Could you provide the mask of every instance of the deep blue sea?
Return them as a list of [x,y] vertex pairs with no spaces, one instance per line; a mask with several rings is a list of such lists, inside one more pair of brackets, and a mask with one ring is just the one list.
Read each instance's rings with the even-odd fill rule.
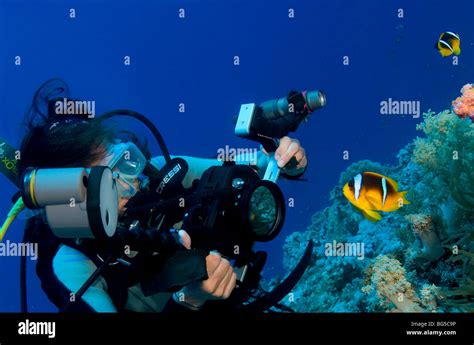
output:
[[[264,277],[284,276],[282,245],[289,234],[307,229],[313,214],[329,205],[329,191],[339,183],[340,173],[353,162],[366,159],[386,164],[395,164],[397,152],[417,135],[416,126],[423,118],[380,114],[380,103],[387,99],[421,102],[421,111],[449,109],[464,84],[474,81],[474,31],[472,26],[474,7],[472,0],[457,1],[425,0],[410,1],[340,0],[241,0],[217,1],[74,0],[0,0],[0,136],[18,146],[24,133],[21,123],[35,91],[47,78],[58,77],[66,81],[73,98],[95,100],[97,113],[120,108],[133,109],[148,116],[160,130],[172,154],[213,157],[221,147],[258,147],[255,143],[236,137],[232,120],[243,103],[260,102],[285,96],[290,90],[321,89],[327,94],[327,106],[317,112],[291,136],[300,140],[307,153],[309,164],[305,182],[279,180],[286,198],[294,198],[296,207],[288,208],[286,223],[279,238],[262,246],[270,253]],[[0,257],[0,311],[19,312],[19,258]],[[34,270],[35,262],[28,260],[28,289],[29,309],[36,312],[56,310],[42,292]],[[461,36],[461,54],[457,65],[453,65],[453,57],[442,58],[433,46],[443,31],[453,31]],[[7,216],[15,188],[0,175],[0,215]],[[4,239],[20,241],[25,220],[17,220]],[[126,126],[147,134],[154,154],[159,155],[159,149],[146,131],[132,123]],[[185,9],[185,18],[179,18],[179,9]],[[185,103],[185,113],[179,111],[179,103]],[[130,56],[130,65],[123,64],[126,56]],[[349,153],[349,160],[342,159],[346,149]],[[75,9],[75,18],[70,18],[70,9]],[[294,18],[289,18],[289,9],[294,9]],[[21,57],[21,65],[15,64],[16,57]],[[403,18],[399,18],[399,9],[403,10]],[[238,55],[239,65],[233,64]]]

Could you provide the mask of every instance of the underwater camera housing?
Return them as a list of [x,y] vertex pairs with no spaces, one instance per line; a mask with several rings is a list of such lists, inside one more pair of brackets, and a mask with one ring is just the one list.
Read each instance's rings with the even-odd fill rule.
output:
[[[193,249],[199,249],[206,253],[215,250],[231,261],[240,283],[249,275],[258,278],[267,256],[262,253],[255,254],[252,249],[255,242],[269,242],[278,235],[282,228],[285,216],[285,206],[282,192],[275,183],[261,179],[251,167],[246,165],[237,165],[233,162],[228,162],[221,166],[213,166],[204,171],[201,177],[193,181],[193,185],[187,189],[182,188],[182,182],[187,170],[187,163],[182,158],[173,158],[170,163],[164,166],[156,179],[151,179],[149,192],[140,193],[129,201],[125,217],[128,224],[159,224],[159,232],[166,232],[173,224],[183,221],[181,228],[191,236]],[[148,288],[148,293],[164,291],[161,283],[159,288]],[[198,280],[204,277],[196,275],[194,279]],[[253,286],[259,282],[253,279]],[[152,200],[151,204],[145,200]],[[166,186],[162,187],[165,180]]]
[[187,210],[184,219],[183,227],[190,235],[195,246],[206,250],[217,250],[224,256],[234,261],[234,268],[238,275],[238,281],[243,281],[249,267],[245,267],[250,263],[253,254],[252,249],[255,242],[267,242],[273,240],[281,231],[285,217],[285,205],[282,192],[275,183],[261,179],[254,170],[247,166],[229,164],[222,166],[212,167],[206,170],[197,184],[195,191],[196,195],[208,195],[212,196]]
[[[312,111],[323,107],[326,103],[325,94],[320,91],[301,92],[291,91],[287,97],[263,103],[259,106],[252,104],[243,104],[236,122],[235,132],[238,136],[253,140],[262,144],[271,157],[262,180],[250,165],[237,165],[233,162],[228,162],[221,166],[215,166],[207,169],[199,179],[195,180],[192,187],[184,192],[181,183],[184,176],[182,166],[187,165],[176,161],[160,170],[161,178],[154,182],[150,182],[152,194],[155,185],[162,185],[163,177],[173,176],[167,180],[167,192],[160,188],[160,195],[182,195],[174,199],[166,199],[156,202],[158,195],[150,197],[143,195],[131,200],[128,215],[132,217],[138,216],[142,222],[150,223],[150,219],[136,213],[141,211],[154,213],[155,218],[154,223],[161,222],[163,213],[174,222],[183,219],[182,229],[186,230],[192,239],[193,248],[203,249],[207,252],[215,249],[232,261],[238,279],[239,289],[233,293],[230,304],[241,305],[248,300],[248,293],[258,289],[262,271],[266,261],[266,253],[253,250],[255,242],[269,242],[278,235],[283,225],[285,216],[285,205],[282,193],[276,183],[280,170],[272,154],[278,146],[278,139],[297,129]],[[312,243],[309,243],[299,265],[283,284],[284,288],[275,289],[273,297],[267,299],[267,306],[279,301],[296,283],[302,275],[312,253]],[[144,199],[155,200],[155,203],[143,203]],[[179,170],[181,174],[171,174]],[[187,205],[179,208],[178,204]]]

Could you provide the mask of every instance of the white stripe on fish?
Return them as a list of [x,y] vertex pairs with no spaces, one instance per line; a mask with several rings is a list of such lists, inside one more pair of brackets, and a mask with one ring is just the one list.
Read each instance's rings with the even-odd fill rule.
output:
[[387,188],[386,179],[384,178],[382,178],[382,183],[383,195],[383,199],[382,208],[385,204],[387,195]]
[[450,49],[451,52],[454,52],[453,48],[449,45],[451,44],[449,44],[443,40],[438,41],[443,44],[445,46]]
[[445,32],[448,34],[453,36],[459,40],[460,40],[460,37],[456,34],[452,32]]
[[362,183],[362,176],[363,175],[359,174],[354,177],[354,195],[356,200],[358,200],[359,196],[360,196],[360,192]]

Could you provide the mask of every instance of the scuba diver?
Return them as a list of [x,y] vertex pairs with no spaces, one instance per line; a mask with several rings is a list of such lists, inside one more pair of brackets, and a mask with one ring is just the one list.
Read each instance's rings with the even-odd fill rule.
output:
[[[205,271],[202,276],[206,278],[196,281],[185,278],[172,286],[180,289],[156,289],[151,293],[146,293],[144,276],[149,277],[155,266],[163,264],[149,244],[155,240],[146,223],[140,225],[144,230],[139,233],[140,243],[135,250],[128,251],[126,259],[108,260],[106,251],[100,241],[93,239],[72,239],[60,238],[53,233],[43,212],[37,211],[26,223],[24,241],[39,244],[39,254],[36,269],[42,288],[48,297],[60,311],[118,312],[125,311],[139,312],[194,311],[201,310],[208,302],[228,299],[236,288],[238,278],[229,258],[213,248],[203,256]],[[53,86],[55,82],[48,81],[36,92],[31,109],[26,118],[27,132],[20,145],[21,158],[18,162],[18,175],[24,175],[31,166],[37,169],[71,168],[82,167],[88,169],[99,166],[109,167],[117,176],[116,183],[118,194],[118,224],[125,223],[129,208],[135,197],[148,187],[143,175],[158,174],[168,164],[165,156],[152,157],[146,144],[131,132],[118,130],[106,124],[107,116],[90,119],[74,115],[58,115],[44,109],[45,103],[51,111],[51,100],[67,97],[67,86]],[[275,151],[270,153],[263,148],[259,151],[257,161],[253,168],[261,176],[270,159],[274,156],[283,177],[296,180],[306,171],[307,161],[305,151],[298,140],[285,136],[280,137]],[[222,165],[220,160],[180,156],[187,165],[187,171],[182,180],[182,189],[192,188],[195,180],[201,178],[207,169]],[[190,253],[196,237],[179,227],[184,223],[173,219],[173,223],[167,224],[172,235],[163,240],[169,247],[180,248]],[[182,265],[174,266],[168,277],[172,280],[182,275]],[[101,265],[107,267],[96,275],[87,288],[81,291],[84,284]],[[61,183],[63,176],[55,176],[57,183]],[[125,224],[131,230],[137,224]],[[198,261],[189,259],[191,266]],[[126,231],[123,236],[128,236],[131,231]],[[290,160],[296,163],[289,167]],[[145,251],[147,255],[141,255],[141,250]]]

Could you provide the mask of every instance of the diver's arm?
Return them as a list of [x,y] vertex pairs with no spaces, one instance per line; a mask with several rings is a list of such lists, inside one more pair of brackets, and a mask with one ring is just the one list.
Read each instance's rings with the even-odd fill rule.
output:
[[[73,292],[78,291],[89,277],[93,274],[97,267],[88,257],[81,252],[75,249],[65,245],[61,245],[52,262],[52,272],[54,275],[53,281],[57,280],[73,297]],[[99,277],[93,284],[84,294],[81,299],[95,312],[106,312],[111,313],[117,311],[109,294],[107,284],[103,277]]]
[[[185,160],[189,164],[189,169],[183,181],[183,186],[187,188],[191,187],[193,180],[200,178],[207,169],[213,166],[218,166],[222,165],[222,161],[215,159],[201,158],[181,155],[179,156],[171,156],[171,158],[179,157]],[[261,150],[257,152],[257,157],[255,161],[248,161],[246,157],[237,155],[235,160],[239,164],[248,164],[254,167],[262,178],[271,156],[269,156]],[[290,178],[295,178],[301,176],[304,172],[306,168],[306,160],[304,166],[289,170],[284,169],[282,172],[282,176]],[[165,161],[163,156],[153,157],[151,161],[154,166],[160,169],[165,165]],[[300,158],[296,154],[297,159]],[[285,165],[289,159],[284,163]]]
[[[191,187],[194,179],[200,178],[204,171],[213,166],[222,165],[222,162],[217,159],[210,159],[193,157],[189,156],[180,155],[178,156],[171,156],[171,158],[182,158],[188,163],[189,169],[183,181],[183,187],[187,188]],[[160,156],[152,158],[151,163],[160,170],[165,164],[165,160],[163,156]]]
[[[179,155],[181,156],[171,156],[171,158],[179,157],[183,159],[187,162],[189,166],[189,170],[184,179],[183,184],[184,188],[189,188],[192,184],[193,180],[201,177],[204,172],[209,168],[213,166],[218,166],[222,165],[222,161],[221,161],[216,158],[207,159],[209,158],[201,158]],[[258,172],[264,172],[269,161],[269,157],[261,151],[257,151],[257,157],[256,162],[248,162],[255,166]],[[152,164],[159,169],[163,167],[165,163],[164,157],[160,156],[152,158]],[[236,162],[241,163],[245,163],[244,157],[237,155],[236,158]]]
[[[292,179],[297,178],[303,175],[307,167],[307,159],[305,151],[298,140],[284,136],[279,141],[279,146],[274,154],[280,168],[282,168],[282,176]],[[193,180],[201,177],[204,171],[213,166],[222,165],[222,161],[216,158],[213,159],[199,158],[187,156],[172,156],[172,158],[179,157],[187,161],[189,166],[189,170],[185,177],[183,184],[184,188],[189,188],[192,184]],[[256,168],[257,171],[262,177],[270,160],[270,156],[263,149],[258,151],[255,158],[248,154],[236,155],[235,160],[238,164],[248,164]],[[152,164],[161,169],[165,163],[164,157],[161,156],[152,158]],[[298,161],[298,166],[291,168],[284,168],[293,157]]]

